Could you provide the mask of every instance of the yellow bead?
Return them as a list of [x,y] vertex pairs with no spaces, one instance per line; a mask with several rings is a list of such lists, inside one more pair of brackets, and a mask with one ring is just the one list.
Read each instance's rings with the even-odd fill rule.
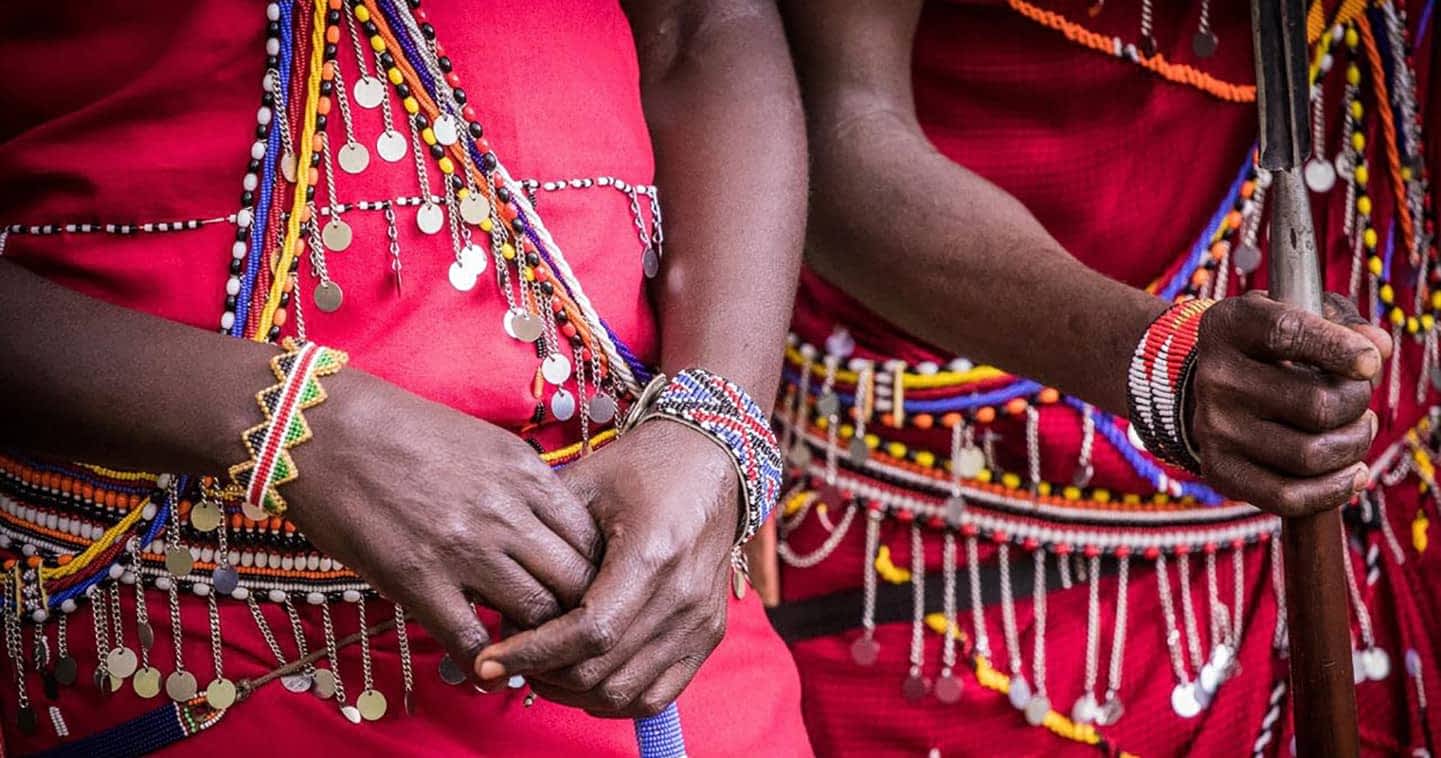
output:
[[1095,502],[1102,503],[1108,503],[1112,497],[1107,489],[1095,489],[1092,493],[1092,498]]
[[1364,107],[1358,98],[1357,100],[1352,100],[1350,107],[1350,113],[1353,119],[1360,119],[1364,114]]
[[378,35],[370,37],[371,47],[377,52],[384,52],[386,49],[386,44],[384,39]]
[[534,269],[529,268],[525,268],[522,273],[523,277],[526,281],[534,281],[535,278]]
[[839,433],[842,438],[848,439],[854,436],[854,428],[852,425],[843,423],[839,429]]
[[1153,500],[1156,504],[1164,505],[1169,503],[1170,499],[1169,495],[1163,492],[1159,492],[1154,495]]
[[1435,319],[1433,315],[1428,313],[1429,314],[1424,314],[1420,317],[1421,327],[1424,330],[1430,332],[1435,326]]
[[419,105],[417,100],[413,96],[403,99],[402,104],[407,112],[413,115],[419,112]]
[[1009,489],[1015,489],[1019,488],[1021,481],[1020,476],[1012,472],[1008,472],[1002,475],[1002,485]]
[[1352,134],[1351,141],[1353,149],[1359,151],[1364,150],[1366,143],[1366,137],[1360,132],[1356,132]]
[[469,196],[470,192],[469,187],[462,187],[457,189],[455,193],[458,199],[464,199]]
[[1412,169],[1408,166],[1403,166],[1401,170],[1401,175],[1402,179],[1406,181],[1410,181],[1413,177],[1413,173]]
[[437,162],[438,166],[443,173],[448,175],[453,173],[455,169],[453,161],[449,156],[440,158]]
[[1384,304],[1391,305],[1394,300],[1394,288],[1389,284],[1383,284],[1379,290],[1378,295],[1380,299]]
[[935,463],[935,454],[929,451],[918,451],[915,458],[917,464],[926,467],[933,467]]
[[354,6],[353,11],[355,19],[361,23],[364,23],[370,19],[369,9],[362,5],[358,4]]
[[1355,168],[1354,176],[1357,184],[1361,187],[1365,187],[1369,178],[1369,170],[1365,164],[1361,164]]
[[1359,35],[1354,26],[1348,26],[1344,35],[1345,42],[1348,47],[1355,48],[1359,43]]
[[1368,195],[1362,195],[1357,198],[1356,205],[1357,211],[1363,215],[1368,216],[1372,213],[1372,202]]
[[878,435],[872,434],[866,434],[864,438],[865,443],[869,449],[874,450],[879,447],[880,439]]
[[1374,276],[1380,277],[1383,272],[1383,263],[1380,257],[1372,255],[1367,262],[1368,271]]
[[829,418],[825,416],[821,416],[815,419],[815,423],[818,429],[824,430],[828,428],[829,424]]
[[1433,310],[1441,310],[1441,289],[1432,293],[1430,299],[1431,306]]
[[1133,493],[1126,493],[1122,499],[1123,503],[1130,505],[1139,505],[1141,501],[1140,495]]
[[1063,487],[1062,494],[1063,498],[1067,500],[1078,500],[1081,496],[1081,489],[1073,485]]
[[437,141],[432,128],[427,127],[421,131],[422,140],[428,145],[434,145]]
[[1374,228],[1368,227],[1363,233],[1363,240],[1364,244],[1368,250],[1374,250],[1378,243],[1378,235]]
[[387,70],[387,79],[394,85],[402,84],[404,80],[402,72],[397,67],[392,67]]
[[1400,326],[1404,324],[1405,318],[1404,312],[1398,307],[1392,309],[1389,314],[1389,319],[1393,326]]
[[502,257],[506,260],[512,260],[515,258],[516,254],[515,248],[509,243],[504,243],[501,247],[501,251]]
[[990,469],[982,469],[976,476],[977,481],[984,483],[988,483],[992,481],[993,476]]
[[1353,64],[1347,67],[1346,76],[1347,82],[1355,87],[1360,84],[1360,69],[1355,65]]
[[490,218],[484,218],[478,226],[483,232],[489,233],[493,231],[494,225]]
[[902,459],[906,457],[907,448],[903,443],[897,442],[891,442],[886,445],[886,450],[887,454],[896,459]]
[[1044,482],[1044,481],[1038,484],[1038,493],[1042,496],[1049,496],[1052,491],[1052,486],[1050,482]]
[[1406,329],[1408,334],[1416,335],[1420,328],[1420,321],[1415,317],[1408,317],[1406,321]]

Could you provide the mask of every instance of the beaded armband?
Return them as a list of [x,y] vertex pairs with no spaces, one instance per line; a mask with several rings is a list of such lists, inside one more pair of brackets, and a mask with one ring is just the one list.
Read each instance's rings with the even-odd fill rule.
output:
[[1184,301],[1171,307],[1153,321],[1139,340],[1130,365],[1128,377],[1128,406],[1131,428],[1145,449],[1163,460],[1197,473],[1201,463],[1189,440],[1185,419],[1186,395],[1196,356],[1197,337],[1203,313],[1216,302],[1207,298]]
[[627,429],[652,418],[666,418],[697,430],[721,446],[731,457],[739,475],[743,508],[740,517],[738,544],[748,541],[759,530],[778,500],[782,476],[781,453],[768,417],[758,404],[738,385],[702,369],[685,369],[670,379],[660,374],[647,386],[622,426]]
[[234,493],[248,506],[274,516],[282,515],[287,507],[277,488],[299,476],[290,449],[310,439],[312,434],[302,412],[323,402],[327,396],[318,378],[337,373],[349,359],[346,353],[309,343],[300,344],[288,337],[282,345],[286,352],[271,358],[270,365],[278,383],[259,392],[255,395],[265,421],[243,432],[242,437],[251,459],[229,468]]

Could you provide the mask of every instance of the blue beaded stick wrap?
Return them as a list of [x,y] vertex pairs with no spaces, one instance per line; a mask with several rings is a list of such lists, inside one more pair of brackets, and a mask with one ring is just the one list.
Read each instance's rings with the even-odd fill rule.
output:
[[[702,369],[687,369],[668,380],[659,374],[639,399],[626,427],[651,418],[668,418],[696,429],[722,446],[732,458],[740,477],[744,506],[739,533],[739,543],[749,540],[770,515],[779,497],[782,475],[781,453],[767,414],[740,386]],[[681,758],[686,753],[677,707],[673,702],[661,713],[649,718],[636,720],[635,727],[641,758]]]

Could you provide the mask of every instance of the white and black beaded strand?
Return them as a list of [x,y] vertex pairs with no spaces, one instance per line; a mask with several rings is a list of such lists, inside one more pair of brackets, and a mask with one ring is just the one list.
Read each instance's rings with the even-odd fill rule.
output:
[[956,567],[957,555],[954,524],[948,524],[943,533],[942,541],[942,571],[943,613],[945,621],[942,645],[942,669],[933,689],[936,698],[942,703],[953,704],[959,700],[962,690],[962,680],[954,675],[953,671],[956,661],[956,643],[959,632],[956,603]]
[[1032,591],[1033,613],[1033,645],[1032,654],[1033,694],[1023,707],[1026,721],[1033,726],[1040,726],[1052,708],[1047,689],[1045,637],[1046,633],[1047,609],[1046,551],[1043,546],[1037,546],[1033,552],[1033,580]]
[[1157,43],[1153,33],[1153,25],[1152,0],[1141,0],[1140,19],[1140,36],[1138,42],[1138,50],[1144,58],[1150,58],[1158,53]]
[[908,702],[916,703],[923,699],[930,689],[930,684],[924,675],[925,590],[925,553],[922,526],[914,521],[910,529],[912,611],[912,624],[909,654],[909,672],[902,686],[902,694]]
[[1165,642],[1176,683],[1171,694],[1171,706],[1176,715],[1184,719],[1194,718],[1202,709],[1194,684],[1190,677],[1181,647],[1181,632],[1178,627],[1165,554],[1161,553],[1155,560],[1155,570],[1158,593],[1164,622]]
[[1074,723],[1083,725],[1092,723],[1096,718],[1099,707],[1095,692],[1099,673],[1100,600],[1099,595],[1100,556],[1098,552],[1088,557],[1087,569],[1088,595],[1086,641],[1084,664],[1084,679],[1082,693],[1071,707],[1070,718]]
[[1239,653],[1243,638],[1244,626],[1245,591],[1246,584],[1244,563],[1245,545],[1239,544],[1232,547],[1231,554],[1233,593],[1232,599],[1231,618],[1232,627],[1230,633],[1234,651]]
[[1124,669],[1125,644],[1127,633],[1129,593],[1128,594],[1130,560],[1128,554],[1117,556],[1118,566],[1116,599],[1108,673],[1106,697],[1096,712],[1094,722],[1101,726],[1111,726],[1118,722],[1125,710],[1120,696]]

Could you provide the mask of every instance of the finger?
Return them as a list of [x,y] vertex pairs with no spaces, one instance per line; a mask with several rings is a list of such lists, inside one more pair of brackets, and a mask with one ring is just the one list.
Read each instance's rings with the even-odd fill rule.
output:
[[476,657],[490,642],[489,632],[477,617],[473,606],[458,587],[423,587],[414,592],[401,593],[397,596],[410,613],[444,648],[452,660],[464,671],[471,671]]
[[530,500],[530,509],[544,526],[563,540],[588,563],[598,566],[603,538],[586,503],[593,495],[591,491],[581,492],[570,486],[566,479],[564,472],[581,464],[577,463],[557,471],[558,476],[554,483],[538,492]]
[[[530,523],[523,523],[529,519],[522,519],[521,523],[513,525],[522,535],[513,546],[507,549],[506,554],[526,572],[550,592],[560,604],[559,610],[567,610],[578,605],[594,577],[595,569],[591,562],[571,545],[537,519]],[[530,628],[539,624],[526,624],[523,618],[515,618],[524,626]],[[547,616],[542,622],[554,616]]]
[[762,526],[754,538],[744,546],[750,584],[755,590],[766,607],[773,607],[779,604],[780,598],[776,524],[775,519],[769,519]]
[[1221,310],[1219,319],[1203,319],[1200,329],[1203,336],[1216,329],[1215,336],[1234,345],[1249,356],[1267,362],[1290,361],[1316,367],[1328,372],[1355,379],[1369,379],[1381,369],[1381,354],[1371,341],[1353,329],[1327,321],[1324,317],[1252,295],[1238,299],[1238,305]]
[[[567,667],[535,672],[529,675],[530,680],[570,694],[565,700],[557,700],[566,704],[582,707],[586,704],[586,695],[598,687],[644,650],[659,648],[668,632],[668,626],[637,624],[632,626],[625,636],[608,652]],[[650,603],[642,613],[651,614],[658,604]]]
[[1351,299],[1335,292],[1326,292],[1323,296],[1323,316],[1328,320],[1346,326],[1355,326],[1368,323],[1366,319],[1360,315],[1356,305]]
[[1219,455],[1203,461],[1203,471],[1208,481],[1230,497],[1250,503],[1263,510],[1285,517],[1296,517],[1308,515],[1340,506],[1365,487],[1370,472],[1364,463],[1319,477],[1305,478],[1289,478],[1237,455]]
[[657,714],[676,701],[685,688],[699,671],[704,659],[693,656],[687,656],[676,662],[656,679],[654,683],[621,714],[631,718],[647,718]]
[[1364,459],[1374,437],[1378,422],[1375,413],[1369,410],[1351,424],[1319,435],[1304,433],[1273,421],[1255,420],[1244,429],[1238,427],[1227,434],[1231,451],[1284,475],[1302,477],[1316,477],[1353,466]]
[[[1234,367],[1218,380],[1224,384],[1225,401],[1212,398],[1198,399],[1197,412],[1214,413],[1218,411],[1229,412],[1236,409],[1214,407],[1215,402],[1230,402],[1252,411],[1259,417],[1289,425],[1301,431],[1320,433],[1343,427],[1359,418],[1369,407],[1373,389],[1368,381],[1350,380],[1317,372],[1306,367],[1248,362]],[[1208,371],[1208,377],[1216,376]]]
[[[663,692],[673,690],[670,699],[649,709],[644,708],[641,701],[650,689],[672,668],[682,665],[690,666],[690,656],[679,657],[672,651],[665,651],[669,653],[634,661],[624,667],[597,689],[597,701],[585,709],[590,715],[602,718],[636,718],[652,715],[662,709],[678,695],[680,690],[693,674],[699,663],[694,664],[688,675],[667,687]],[[657,693],[656,698],[662,697],[662,693]]]
[[500,556],[481,569],[477,568],[476,575],[470,583],[470,589],[485,599],[485,603],[522,628],[534,628],[560,615],[561,607],[555,595],[510,556]]
[[631,574],[633,567],[645,564],[622,540],[611,544],[593,583],[578,607],[554,619],[487,648],[476,662],[478,675],[483,679],[493,679],[512,674],[525,674],[568,667],[587,659],[599,657],[612,650],[628,631],[646,602],[653,577],[638,577]]

